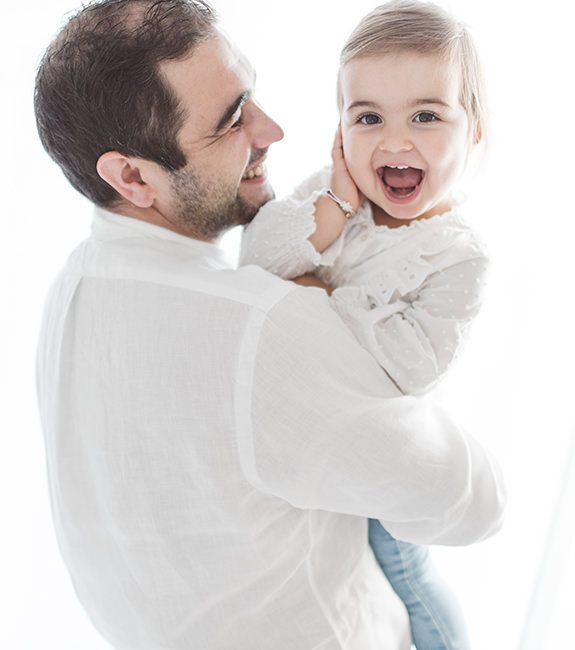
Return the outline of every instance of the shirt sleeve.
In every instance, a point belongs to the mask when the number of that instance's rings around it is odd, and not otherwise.
[[[331,265],[341,251],[343,243],[343,234],[322,253],[317,251],[309,239],[316,229],[315,216],[315,203],[322,190],[329,186],[330,168],[326,167],[313,175],[297,187],[287,199],[270,201],[260,209],[250,224],[244,228],[239,259],[239,266],[255,264],[284,279],[291,279],[314,271],[318,265]]]
[[[418,253],[413,260],[389,259],[374,277],[359,286],[343,286],[332,293],[332,305],[353,332],[358,340],[375,358],[404,394],[418,394],[429,390],[445,374],[461,347],[468,327],[480,309],[488,260],[484,248],[468,230],[458,232],[448,247],[440,252],[423,256]]]
[[[297,288],[268,313],[259,336],[254,364],[250,431],[242,435],[245,474],[254,485],[303,509],[318,509],[380,519],[394,537],[416,543],[465,545],[493,534],[501,524],[504,496],[500,471],[489,453],[428,398],[403,396],[331,308],[323,290]]]

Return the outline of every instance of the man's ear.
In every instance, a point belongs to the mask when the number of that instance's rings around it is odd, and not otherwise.
[[[142,208],[147,208],[151,207],[157,195],[154,187],[147,182],[148,178],[153,178],[153,174],[148,174],[148,166],[154,164],[149,161],[123,155],[115,151],[110,151],[103,154],[97,161],[97,171],[101,178],[111,186],[125,199],[137,207]]]

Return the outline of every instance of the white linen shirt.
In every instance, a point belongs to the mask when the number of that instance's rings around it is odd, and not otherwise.
[[[257,264],[287,280],[311,272],[335,289],[331,296],[331,305],[346,323],[363,347],[368,350],[404,394],[420,394],[429,390],[443,377],[458,354],[470,324],[480,309],[486,271],[488,263],[485,247],[456,209],[422,220],[415,220],[395,228],[374,224],[370,202],[366,201],[353,218],[348,220],[340,236],[320,255],[308,239],[315,229],[315,203],[323,188],[329,186],[332,168],[326,167],[302,183],[290,198],[265,204],[243,233],[240,265]]]
[[[367,517],[378,517],[395,537],[420,543],[467,544],[491,535],[500,525],[504,500],[498,468],[487,452],[428,399],[398,396],[398,391],[331,308],[323,291],[286,282],[257,267],[227,269],[217,247],[144,222],[97,209],[91,237],[75,250],[48,297],[38,353],[38,387],[54,521],[61,551],[82,604],[100,633],[118,650],[406,650],[409,646],[407,616],[376,564],[367,539]]]

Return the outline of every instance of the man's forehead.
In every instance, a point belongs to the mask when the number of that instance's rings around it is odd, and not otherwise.
[[[237,46],[219,31],[196,47],[190,56],[184,60],[164,62],[160,69],[188,115],[200,126],[209,127],[215,116],[241,94],[253,90],[254,78],[254,71],[249,61]]]
[[[232,42],[219,32],[215,32],[214,35],[194,47],[189,55],[183,59],[163,61],[159,67],[166,78],[176,86],[187,80],[208,80],[215,72],[220,73],[230,70],[237,70],[251,69],[249,62],[239,49]]]
[[[222,54],[225,59],[228,66],[231,67],[238,67],[246,71],[247,75],[253,76],[253,69],[249,60],[241,50],[228,35],[221,31],[217,31],[216,35]]]

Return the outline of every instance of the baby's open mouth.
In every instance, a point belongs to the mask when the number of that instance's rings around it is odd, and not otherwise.
[[[407,198],[413,195],[417,190],[424,176],[424,172],[420,169],[407,166],[399,165],[397,166],[384,166],[377,169],[377,173],[389,194],[399,199]]]

